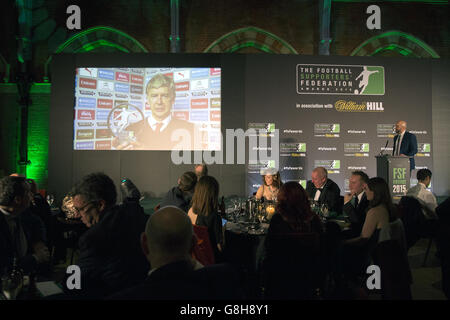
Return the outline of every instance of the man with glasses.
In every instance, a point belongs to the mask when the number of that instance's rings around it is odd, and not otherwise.
[[[150,266],[140,250],[140,234],[145,230],[146,216],[132,204],[116,205],[117,194],[115,185],[111,178],[102,173],[93,173],[86,176],[75,186],[71,192],[74,208],[80,214],[82,222],[89,228],[81,237],[79,241],[80,256],[77,264],[81,270],[81,292],[73,292],[85,298],[100,298],[141,282],[146,276]]]

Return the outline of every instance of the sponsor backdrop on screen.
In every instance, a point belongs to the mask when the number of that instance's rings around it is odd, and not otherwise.
[[[314,167],[321,166],[328,170],[329,177],[339,185],[342,193],[348,191],[348,178],[353,170],[363,170],[371,176],[376,176],[376,163],[375,156],[381,153],[392,154],[394,131],[394,125],[397,120],[405,120],[408,124],[408,130],[416,135],[418,142],[418,152],[416,156],[416,169],[432,167],[431,151],[432,147],[431,87],[430,66],[426,63],[403,61],[392,59],[333,57],[300,57],[296,56],[270,57],[256,55],[247,60],[246,105],[246,118],[248,128],[265,128],[261,136],[272,136],[275,129],[279,130],[279,168],[282,181],[298,181],[305,187]],[[276,166],[275,161],[259,161],[247,166],[247,191],[249,196],[255,192],[262,182],[260,174],[261,168]]]

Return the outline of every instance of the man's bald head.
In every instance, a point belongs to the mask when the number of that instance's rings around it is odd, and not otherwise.
[[[167,255],[171,256],[178,255],[184,255],[188,254],[191,248],[192,244],[193,230],[191,222],[188,216],[179,208],[172,206],[167,206],[154,213],[148,220],[145,231],[148,247],[151,254],[156,253],[160,255]]]
[[[400,120],[396,122],[395,127],[395,132],[399,134],[403,133],[406,129],[407,127],[407,125],[406,121],[402,120]]]

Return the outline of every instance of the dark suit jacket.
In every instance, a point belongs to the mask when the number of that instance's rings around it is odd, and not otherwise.
[[[155,133],[148,123],[148,117],[140,121],[127,127],[126,131],[134,131],[136,137],[138,142],[143,144],[143,149],[156,150],[171,150],[182,141],[186,141],[188,132],[190,136],[192,145],[194,145],[194,124],[184,120],[177,119],[172,116],[172,118],[167,127],[160,133]],[[177,129],[184,129],[180,131],[180,135],[183,135],[183,138],[173,138],[177,141],[172,141],[171,134]]]
[[[417,140],[415,135],[407,131],[406,131],[401,142],[400,149],[400,154],[402,154],[406,155],[410,157],[410,170],[416,169],[415,168],[415,164],[414,155],[417,153],[418,149],[417,144]],[[398,138],[397,134],[395,137],[394,135],[394,142],[393,155],[395,154],[396,150],[395,151],[396,142]]]
[[[242,298],[242,293],[236,271],[231,266],[222,264],[208,266],[194,271],[191,264],[186,261],[179,261],[164,266],[156,270],[149,275],[144,282],[134,287],[125,290],[107,298],[113,300],[233,300]]]
[[[161,201],[160,206],[161,208],[165,206],[171,205],[175,206],[179,208],[187,213],[190,207],[191,202],[193,194],[191,193],[181,191],[179,187],[178,186],[172,188]]]
[[[37,268],[37,262],[32,255],[32,245],[37,241],[42,241],[39,238],[41,231],[39,223],[32,223],[37,221],[32,218],[30,219],[21,215],[18,219],[24,231],[28,247],[27,255],[17,261],[19,266],[25,273],[29,273]],[[0,271],[3,272],[3,269],[11,267],[13,263],[14,253],[13,242],[8,224],[2,212],[0,212]]]
[[[369,201],[368,201],[365,193],[364,193],[356,208],[353,205],[350,201],[343,205],[343,212],[348,216],[351,223],[351,228],[354,232],[355,236],[360,235],[362,228],[364,224],[369,205]]]
[[[119,206],[115,206],[102,214],[98,223],[93,226],[80,237],[79,244],[80,254],[77,263],[81,270],[81,291],[77,290],[68,291],[69,294],[75,294],[83,298],[100,298],[136,284],[144,280],[150,268],[149,264],[141,250],[140,243],[140,237],[145,228],[147,217],[140,209],[138,203],[125,203]]]
[[[340,189],[336,183],[330,179],[327,179],[319,198],[319,203],[326,203],[331,211],[340,212],[342,208],[340,201]],[[311,180],[307,181],[306,191],[311,199],[314,199],[317,189]]]

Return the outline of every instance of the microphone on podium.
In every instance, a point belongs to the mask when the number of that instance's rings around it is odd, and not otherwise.
[[[380,156],[383,155],[383,154],[389,143],[389,138],[386,142],[385,146],[381,151],[379,154]]]

